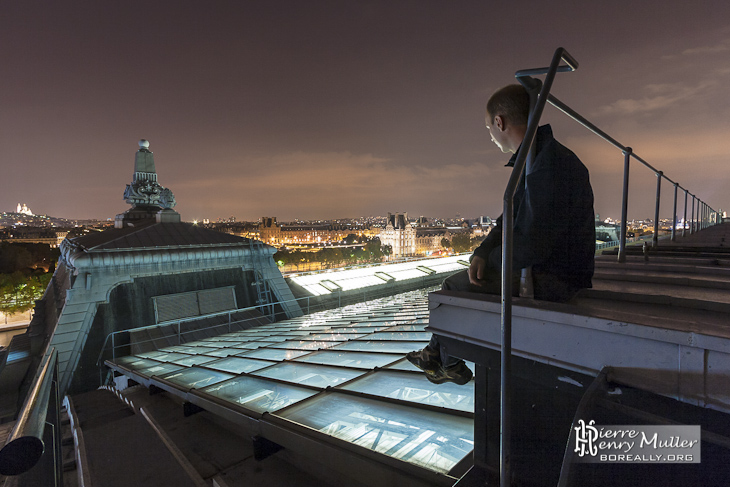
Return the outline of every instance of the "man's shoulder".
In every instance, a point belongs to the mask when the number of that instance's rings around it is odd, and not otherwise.
[[[541,168],[548,168],[554,165],[571,165],[584,166],[576,154],[570,149],[555,139],[552,132],[550,125],[540,126],[541,136],[538,142],[538,150],[535,162]]]

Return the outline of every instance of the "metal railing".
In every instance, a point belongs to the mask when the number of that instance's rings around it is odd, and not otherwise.
[[[534,141],[540,119],[548,101],[554,106],[607,142],[622,151],[624,163],[621,225],[618,258],[619,262],[625,262],[630,161],[632,157],[655,173],[657,179],[653,242],[653,247],[658,245],[659,213],[661,194],[661,180],[665,179],[674,186],[674,201],[672,234],[671,239],[675,241],[677,222],[677,194],[680,187],[685,193],[685,204],[683,221],[687,221],[687,196],[692,195],[692,206],[689,229],[690,234],[717,222],[716,211],[706,203],[655,168],[633,152],[631,147],[624,146],[555,97],[549,93],[557,72],[569,72],[578,69],[578,62],[563,48],[558,48],[555,52],[549,67],[521,70],[514,75],[531,95],[534,105],[529,116],[527,130],[517,155],[513,170],[504,194],[502,249],[501,384],[500,425],[500,487],[509,487],[511,482],[510,461],[511,452],[510,407],[511,402],[512,308],[512,245],[514,229],[514,196],[526,166],[529,162],[530,152],[534,150]],[[542,83],[532,75],[546,75]],[[536,100],[533,95],[539,90]]]
[[[234,319],[233,315],[254,311],[259,311],[272,306],[280,306],[286,303],[296,302],[302,307],[302,311],[306,310],[305,314],[310,314],[315,307],[319,311],[320,303],[312,305],[311,300],[316,298],[307,296],[303,298],[237,309],[163,322],[151,325],[116,331],[107,335],[100,350],[96,363],[98,368],[102,365],[105,354],[111,343],[112,360],[116,359],[116,350],[123,347],[129,347],[132,343],[119,343],[124,341],[116,339],[121,335],[125,335],[170,326],[176,327],[175,335],[167,335],[167,337],[176,336],[178,344],[182,344],[186,335],[215,328],[226,327],[230,330],[232,326],[266,317],[263,312],[261,317],[249,317],[245,319]],[[226,321],[205,327],[191,328],[194,324],[206,320],[214,319],[218,317],[225,317]],[[158,337],[134,342],[135,345],[151,342],[165,337]],[[284,315],[284,311],[274,314],[274,319],[280,314]],[[183,330],[185,326],[191,327],[187,330]]]
[[[177,337],[177,344],[184,344],[186,336],[218,328],[228,328],[223,333],[231,331],[234,326],[259,319],[253,316],[242,320],[231,319],[233,315],[260,309],[261,305],[178,320],[113,332],[106,336],[96,363],[100,373],[100,385],[104,385],[104,358],[111,347],[111,359],[115,360],[117,356],[117,350],[134,346],[139,346],[172,337]],[[309,314],[327,309],[336,308],[356,303],[384,297],[394,294],[394,286],[382,286],[376,289],[353,290],[333,293],[322,296],[309,296],[292,300],[263,305],[282,307],[282,303],[298,302],[304,314]],[[119,336],[127,335],[146,330],[157,329],[165,326],[172,326],[176,327],[175,333],[147,339],[132,341],[130,336],[125,340]],[[409,282],[405,288],[398,288],[397,292],[403,292],[414,289],[432,287],[440,283],[442,277],[435,277],[425,276],[416,282]],[[203,327],[192,328],[188,330],[183,330],[184,325],[215,318],[221,316],[227,316],[226,322]],[[275,315],[285,317],[285,313],[281,312]]]
[[[31,388],[19,413],[16,422],[6,443],[0,451],[0,475],[15,476],[14,485],[23,486],[33,486],[40,485],[61,487],[63,463],[61,455],[60,402],[58,387],[58,355],[56,349],[52,348],[49,353],[46,353],[32,383]]]

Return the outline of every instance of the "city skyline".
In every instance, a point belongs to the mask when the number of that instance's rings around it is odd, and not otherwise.
[[[0,55],[7,72],[0,81],[0,154],[4,172],[0,208],[11,210],[21,201],[38,213],[66,218],[107,219],[128,209],[121,196],[131,178],[138,139],[147,138],[155,157],[160,183],[174,192],[184,221],[233,217],[252,221],[268,214],[287,221],[347,218],[401,211],[414,215],[500,215],[508,170],[502,167],[508,158],[493,145],[484,126],[484,103],[493,90],[514,81],[515,70],[547,65],[556,47],[563,46],[581,63],[577,72],[557,75],[554,94],[671,178],[717,209],[727,209],[727,147],[722,143],[729,125],[730,103],[722,91],[730,76],[730,30],[726,25],[730,5],[695,6],[688,13],[686,3],[673,0],[657,5],[624,1],[575,9],[572,3],[511,2],[508,6],[472,1],[454,5],[434,2],[275,2],[200,6],[192,2],[126,2],[117,6],[78,1],[77,8],[35,1],[6,6],[0,20],[0,38],[8,48]],[[591,172],[598,214],[620,219],[623,155],[550,107],[543,119],[553,125],[557,139],[577,152]],[[632,163],[629,215],[653,216],[656,178],[649,170]],[[661,218],[671,216],[672,188],[664,182]]]

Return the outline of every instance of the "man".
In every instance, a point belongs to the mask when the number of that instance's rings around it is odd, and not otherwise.
[[[535,140],[535,158],[523,177],[514,196],[513,266],[515,277],[512,284],[513,295],[518,295],[520,269],[531,266],[535,299],[567,303],[581,288],[590,288],[594,267],[595,239],[595,225],[593,207],[593,194],[587,170],[575,154],[554,139],[549,124],[538,128]],[[528,92],[520,85],[509,85],[494,93],[487,103],[486,126],[494,143],[504,152],[514,154],[506,166],[513,166],[527,129],[530,102]],[[443,282],[443,289],[497,294],[501,294],[502,220],[500,216],[495,227],[472,255],[469,269],[450,276]],[[406,359],[425,372],[432,383],[454,382],[465,385],[473,376],[463,360],[448,356],[440,346],[437,337],[433,336],[428,346],[422,350],[408,353]]]

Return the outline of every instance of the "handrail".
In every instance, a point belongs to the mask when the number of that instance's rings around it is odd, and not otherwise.
[[[504,194],[502,256],[502,282],[501,353],[501,394],[500,417],[500,487],[509,487],[511,483],[510,465],[511,457],[511,432],[510,428],[511,414],[511,363],[512,273],[512,240],[514,228],[514,196],[526,164],[528,155],[532,147],[542,113],[555,76],[558,71],[574,71],[579,64],[562,48],[557,48],[549,68],[519,71],[517,77],[525,77],[531,74],[547,74],[543,83],[535,106],[530,114],[527,130],[517,155],[511,176]],[[559,66],[561,61],[566,62],[567,66]]]
[[[28,471],[39,461],[44,452],[45,448],[43,440],[49,401],[53,389],[52,385],[57,364],[57,352],[54,346],[50,353],[46,355],[32,384],[31,389],[20,411],[19,416],[5,445],[0,451],[0,475],[19,475]]]
[[[509,487],[511,483],[510,461],[511,457],[511,374],[512,294],[512,268],[514,221],[514,196],[526,166],[529,153],[532,148],[541,116],[548,101],[556,107],[600,137],[621,150],[624,156],[624,181],[623,185],[621,231],[619,246],[619,262],[623,262],[625,258],[629,177],[629,162],[632,157],[654,172],[657,177],[655,223],[653,244],[657,246],[658,222],[660,198],[661,178],[665,179],[675,186],[675,199],[673,221],[673,229],[677,225],[676,204],[677,190],[680,186],[633,152],[631,147],[624,146],[549,93],[557,72],[567,72],[576,70],[579,63],[563,48],[558,48],[555,52],[549,68],[528,69],[517,71],[515,76],[528,90],[533,89],[539,82],[530,77],[534,75],[546,75],[536,103],[529,116],[527,129],[516,158],[512,172],[504,194],[502,249],[502,264],[501,301],[502,305],[501,328],[501,382],[500,427],[500,487]],[[705,228],[714,210],[708,205],[700,200],[697,206],[697,219],[695,219],[695,200],[697,196],[693,195],[690,232],[694,231],[695,227]],[[688,190],[682,188],[685,192],[685,205],[684,220],[686,224]],[[676,236],[673,230],[672,239]]]
[[[554,96],[549,94],[548,100],[551,104],[604,140],[623,152],[625,157],[623,199],[621,225],[621,242],[619,248],[619,262],[625,262],[625,241],[627,213],[628,181],[629,161],[632,157],[657,175],[657,193],[655,209],[655,225],[653,246],[657,246],[658,234],[658,215],[659,209],[661,180],[664,179],[675,188],[673,211],[673,229],[677,224],[677,190],[682,189],[685,193],[685,205],[683,222],[687,219],[687,194],[693,197],[691,215],[690,234],[695,230],[695,222],[698,222],[701,228],[706,228],[715,210],[704,202],[700,200],[701,205],[698,204],[697,215],[695,215],[694,200],[696,196],[664,174],[635,153],[631,147],[625,146],[600,129]],[[676,240],[676,232],[672,231],[672,241]]]
[[[231,324],[240,322],[245,320],[230,321],[230,315],[236,313],[241,313],[258,309],[269,305],[265,304],[230,310],[185,318],[177,320],[171,320],[150,325],[128,329],[115,331],[107,335],[100,350],[96,363],[97,367],[101,364],[103,355],[111,338],[113,344],[116,336],[124,333],[135,332],[176,324],[179,326],[183,323],[198,321],[202,319],[206,319],[213,318],[217,316],[229,315],[229,323]],[[310,305],[310,297],[305,297],[292,300],[280,301],[271,304],[276,305],[280,305],[293,302],[307,301],[307,309]],[[112,349],[116,348],[113,345]]]

